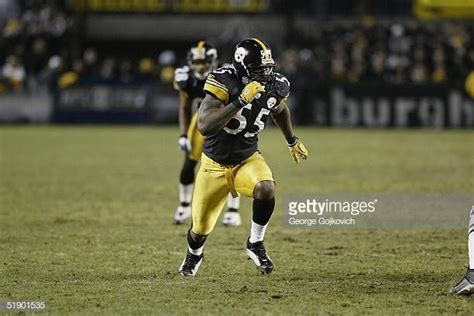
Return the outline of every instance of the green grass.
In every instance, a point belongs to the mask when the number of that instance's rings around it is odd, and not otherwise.
[[[474,299],[451,296],[446,291],[464,272],[466,260],[466,226],[455,229],[368,230],[360,229],[301,230],[284,228],[280,219],[282,211],[279,202],[265,241],[277,268],[271,276],[261,276],[246,259],[244,249],[250,218],[250,200],[244,198],[242,205],[244,225],[238,228],[226,228],[218,225],[208,240],[205,259],[197,278],[183,278],[176,273],[186,248],[185,234],[188,227],[170,225],[177,202],[177,177],[182,161],[176,144],[178,128],[90,127],[1,127],[0,132],[0,300],[45,300],[51,313],[112,314],[318,314],[473,314]],[[265,130],[261,138],[261,149],[277,179],[279,196],[293,192],[474,192],[474,135],[473,131],[381,130],[336,130],[300,128],[297,133],[310,150],[311,158],[298,167],[293,164],[278,129]]]

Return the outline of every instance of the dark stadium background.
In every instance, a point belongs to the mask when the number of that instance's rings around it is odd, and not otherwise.
[[[473,105],[464,92],[464,81],[474,66],[474,7],[467,1],[439,1],[315,0],[297,1],[265,0],[149,1],[95,0],[44,1],[38,0],[1,0],[0,5],[0,123],[43,123],[52,122],[71,123],[127,123],[168,124],[177,122],[177,95],[172,89],[173,69],[184,64],[187,49],[198,40],[205,39],[218,47],[221,63],[229,62],[234,45],[246,37],[257,36],[271,43],[281,71],[292,81],[292,103],[296,123],[308,125],[387,127],[391,126],[472,127],[474,118]]]

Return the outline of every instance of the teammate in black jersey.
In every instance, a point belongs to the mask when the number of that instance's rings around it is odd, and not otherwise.
[[[199,41],[196,46],[191,48],[188,54],[188,65],[181,68],[176,69],[175,73],[174,88],[179,91],[180,100],[179,123],[181,134],[178,143],[180,147],[185,153],[185,158],[183,166],[181,170],[179,184],[179,196],[180,204],[175,212],[174,221],[177,224],[182,224],[187,218],[191,216],[191,200],[193,191],[194,175],[194,169],[201,156],[204,138],[197,128],[197,111],[205,95],[203,88],[208,74],[217,67],[217,49],[205,41]],[[238,213],[239,203],[239,197],[232,197],[229,193],[228,200],[228,211],[224,214],[223,223],[230,226],[239,226],[241,222],[240,214]]]

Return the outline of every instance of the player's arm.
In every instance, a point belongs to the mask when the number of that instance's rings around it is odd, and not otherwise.
[[[287,141],[290,140],[295,137],[294,131],[293,128],[291,121],[291,114],[287,105],[285,101],[282,101],[272,114],[272,117],[277,126],[279,127]]]
[[[181,133],[182,136],[187,134],[187,133],[190,123],[192,115],[191,101],[189,96],[185,91],[181,90],[179,90],[179,125]]]
[[[183,151],[188,152],[192,151],[192,146],[190,141],[187,136],[187,132],[190,124],[192,113],[190,98],[188,94],[183,90],[179,89],[179,98],[180,102],[179,107],[179,127],[181,132],[180,136],[178,140],[178,145]]]
[[[215,95],[222,93],[222,91],[213,86],[212,82],[206,83],[207,89],[205,85],[205,91],[209,91],[203,101],[199,109],[198,126],[199,131],[205,136],[213,135],[223,128],[234,116],[241,108],[250,103],[257,97],[258,97],[260,93],[265,91],[263,86],[259,83],[254,81],[244,87],[240,96],[228,104],[226,103]],[[214,96],[211,91],[216,91]],[[208,81],[213,80],[208,78]]]
[[[277,126],[279,127],[288,143],[290,154],[297,164],[300,160],[300,158],[305,160],[308,156],[308,151],[301,141],[296,137],[293,128],[291,121],[291,114],[289,109],[285,101],[282,101],[275,110],[272,114],[272,117]]]
[[[240,109],[239,107],[231,103],[227,106],[225,106],[224,102],[209,94],[206,95],[200,106],[198,116],[198,129],[202,135],[207,136],[217,133],[221,129],[226,125],[229,121]]]
[[[179,120],[180,136],[178,140],[178,145],[182,150],[187,152],[191,151],[191,143],[187,137],[187,133],[190,123],[192,114],[191,103],[191,99],[189,95],[186,91],[186,88],[188,84],[189,76],[189,70],[186,66],[182,68],[177,68],[175,71],[175,75],[173,84],[174,88],[178,91],[179,95]]]

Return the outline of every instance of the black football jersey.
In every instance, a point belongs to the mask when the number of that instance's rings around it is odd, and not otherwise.
[[[203,152],[210,158],[219,163],[226,165],[236,165],[252,155],[258,148],[258,135],[264,128],[272,111],[276,109],[280,102],[288,97],[290,92],[290,84],[287,78],[279,73],[273,73],[273,79],[265,87],[266,92],[249,104],[240,109],[224,128],[215,134],[207,137],[204,144]],[[227,106],[239,96],[245,85],[237,75],[235,69],[231,66],[226,66],[213,71],[208,77],[204,86],[204,92],[217,98],[223,102]]]
[[[184,66],[175,70],[174,83],[174,89],[179,90],[186,92],[189,96],[191,104],[192,112],[196,112],[205,96],[205,92],[203,90],[204,85],[206,81],[205,79],[203,80],[197,79],[194,75],[192,71],[189,66]]]

